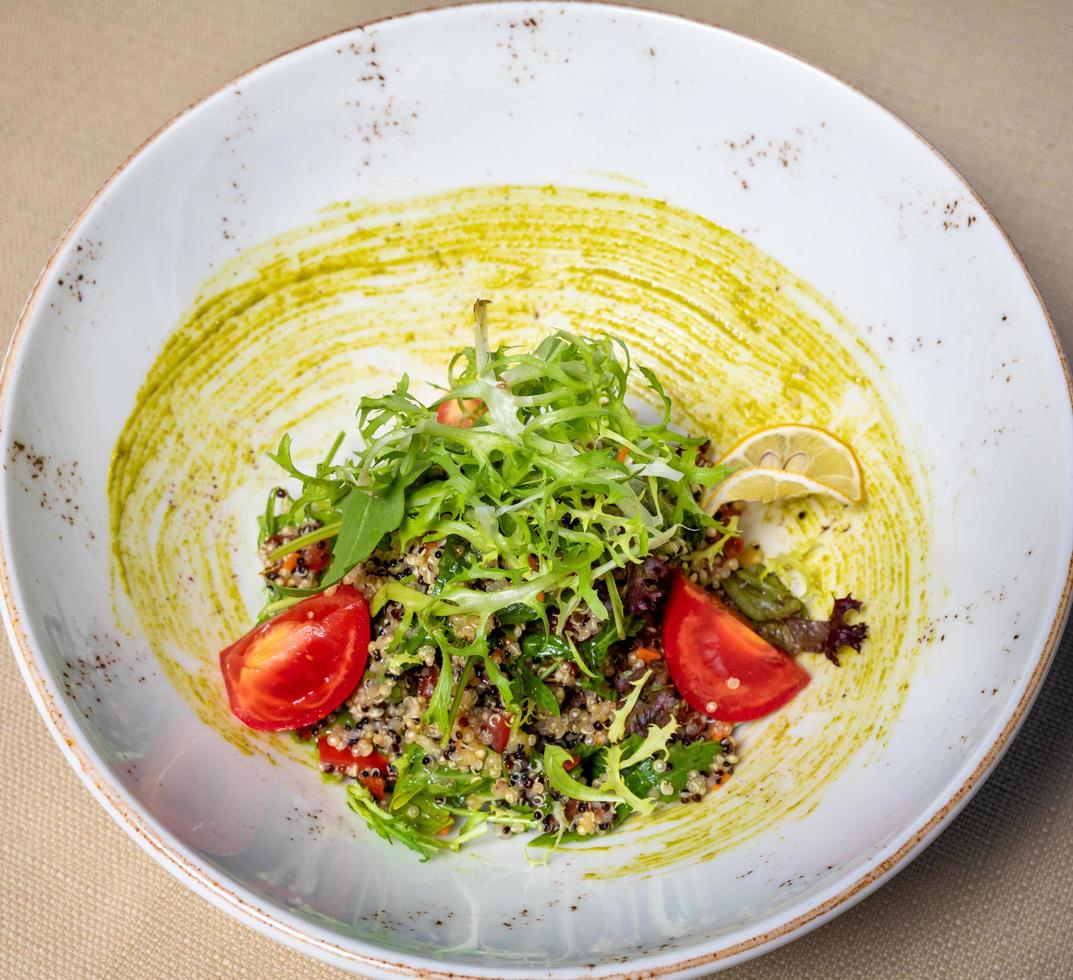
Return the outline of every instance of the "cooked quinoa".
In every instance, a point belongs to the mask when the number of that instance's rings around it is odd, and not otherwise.
[[[539,763],[544,744],[551,743],[572,750],[581,745],[597,749],[607,744],[606,732],[625,692],[655,663],[651,677],[626,722],[627,731],[637,734],[675,718],[682,743],[711,739],[719,747],[704,770],[692,770],[678,798],[682,803],[697,802],[730,779],[737,759],[731,725],[710,719],[690,708],[677,693],[661,660],[646,662],[636,655],[644,637],[646,651],[661,652],[658,630],[641,630],[630,640],[616,645],[604,668],[604,676],[615,697],[603,697],[577,683],[581,672],[575,663],[562,663],[546,681],[559,707],[559,714],[538,707],[527,732],[512,732],[503,752],[492,751],[493,734],[506,712],[498,691],[478,664],[461,694],[458,713],[448,739],[424,721],[438,669],[436,647],[428,643],[415,651],[420,663],[397,672],[388,668],[385,656],[400,620],[400,606],[388,602],[373,620],[368,665],[362,681],[341,710],[301,733],[307,739],[324,738],[334,749],[347,750],[356,760],[350,766],[322,763],[323,772],[354,779],[370,775],[385,777],[390,789],[396,769],[390,762],[383,774],[359,761],[377,752],[391,760],[413,744],[423,749],[422,764],[490,777],[492,798],[513,807],[526,806],[545,833],[572,832],[582,836],[610,830],[615,822],[615,807],[609,803],[559,799],[543,778]],[[371,599],[388,580],[412,577],[424,593],[435,584],[442,542],[414,546],[395,558],[379,554],[349,572],[342,581],[359,589]],[[600,619],[577,611],[565,622],[563,634],[579,644],[599,633]],[[706,561],[701,576],[707,581],[720,581],[737,569],[737,558],[724,557]],[[503,644],[516,646],[521,627],[501,629]],[[497,829],[503,836],[529,828],[503,823]],[[471,634],[472,622],[451,623],[459,635]],[[463,658],[452,659],[454,676],[460,680],[465,665]],[[279,566],[270,564],[261,573],[269,580]],[[668,795],[654,789],[652,799]]]

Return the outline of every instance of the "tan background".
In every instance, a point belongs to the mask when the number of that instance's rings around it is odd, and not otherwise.
[[[971,2],[827,0],[775,3],[762,0],[664,0],[647,5],[714,22],[787,49],[852,82],[909,121],[941,150],[980,192],[1022,252],[1069,350],[1073,341],[1073,1]],[[181,4],[127,1],[0,0],[0,339],[5,342],[40,266],[84,201],[146,136],[183,107],[248,67],[284,49],[364,20],[434,3],[189,0]],[[809,977],[1073,977],[1073,766],[1073,636],[1068,635],[1039,702],[997,773],[949,830],[906,871],[862,904],[806,938],[727,974],[736,978]],[[106,817],[64,762],[31,704],[10,655],[0,655],[0,972],[3,976],[323,978],[341,975],[251,932],[190,893],[157,866]]]

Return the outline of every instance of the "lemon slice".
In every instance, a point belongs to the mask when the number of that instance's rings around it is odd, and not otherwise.
[[[748,435],[725,453],[719,462],[733,465],[738,468],[705,499],[705,506],[710,512],[722,504],[734,500],[767,502],[810,494],[827,495],[847,505],[861,503],[864,498],[863,478],[858,460],[850,446],[823,429],[802,425],[779,425],[758,430]]]

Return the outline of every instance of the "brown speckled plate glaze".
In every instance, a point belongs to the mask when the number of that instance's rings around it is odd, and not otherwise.
[[[1073,529],[1070,389],[1064,362],[1038,295],[1013,249],[970,188],[918,135],[863,96],[796,59],[723,31],[651,13],[599,5],[495,4],[421,14],[358,28],[276,58],[199,103],[151,139],[91,201],[52,256],[23,313],[2,375],[2,580],[5,621],[30,690],[65,754],[104,806],[155,858],[215,904],[282,941],[363,974],[504,977],[700,975],[786,941],[861,899],[924,846],[977,788],[1017,730],[1041,683],[1067,612]],[[752,425],[791,420],[820,423],[850,438],[866,466],[868,504],[845,512],[811,500],[791,520],[773,513],[772,547],[808,570],[823,591],[864,591],[874,632],[864,654],[839,671],[816,662],[807,696],[746,733],[739,772],[718,794],[532,868],[518,840],[492,840],[425,864],[371,836],[289,743],[252,737],[229,720],[212,665],[216,649],[246,624],[257,603],[253,505],[272,478],[260,451],[290,428],[308,456],[349,419],[356,399],[407,369],[418,382],[435,381],[448,348],[461,342],[474,293],[492,297],[495,330],[521,341],[551,324],[617,331],[670,381],[684,424],[724,442]]]

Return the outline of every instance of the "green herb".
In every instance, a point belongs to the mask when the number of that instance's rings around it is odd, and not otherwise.
[[[428,594],[439,595],[447,585],[463,574],[470,565],[471,553],[465,541],[452,534],[444,543],[440,556],[435,580]]]
[[[545,745],[544,758],[545,772],[551,787],[564,796],[585,801],[614,803],[636,813],[648,814],[653,808],[653,802],[636,793],[626,779],[627,769],[652,759],[659,753],[668,753],[668,743],[679,725],[673,718],[663,727],[650,726],[645,738],[631,737],[630,741],[609,746],[598,757],[599,763],[591,786],[582,783],[565,770],[565,762],[571,759],[571,754],[560,746]],[[639,694],[647,676],[636,684],[634,693]]]
[[[540,613],[531,607],[521,603],[516,603],[499,609],[496,614],[498,620],[501,625],[518,625],[532,622],[540,618]]]
[[[484,833],[487,822],[507,822],[528,828],[536,825],[531,811],[525,808],[510,808],[493,800],[490,793],[492,782],[490,777],[453,770],[440,766],[424,766],[424,750],[413,744],[396,762],[397,780],[388,808],[379,805],[361,782],[348,786],[349,807],[364,818],[373,830],[386,839],[399,842],[414,850],[426,860],[438,850],[457,850],[467,841]],[[489,809],[471,806],[471,802],[491,804]]]
[[[620,640],[618,622],[609,620],[603,624],[596,634],[578,645],[578,654],[585,671],[578,679],[579,685],[593,691],[606,699],[612,699],[614,695],[605,675],[605,665],[610,654],[611,645]],[[626,617],[621,620],[622,633],[627,637],[635,635],[639,627],[639,621],[631,617]]]
[[[275,500],[272,504],[276,530],[284,526],[300,526],[311,518],[323,524],[334,513],[336,501],[349,489],[343,482],[333,478],[334,470],[333,461],[345,434],[339,433],[325,457],[317,466],[314,474],[308,474],[298,469],[292,458],[290,436],[286,434],[282,437],[277,452],[268,456],[288,474],[302,483],[302,492],[298,497],[291,499],[285,511],[275,515]]]
[[[524,695],[535,708],[539,708],[556,717],[560,716],[560,708],[558,702],[547,685],[528,668],[524,664],[520,664],[518,669]]]
[[[340,505],[341,523],[334,549],[332,562],[320,583],[323,587],[339,581],[352,569],[371,554],[385,536],[398,528],[403,519],[405,498],[404,493],[405,487],[401,478],[394,482],[385,494],[371,494],[356,488],[350,491]]]
[[[625,770],[655,756],[658,752],[667,752],[669,740],[677,730],[679,723],[672,717],[664,726],[650,725],[647,733],[638,745],[628,747],[624,744],[619,747],[621,754],[619,761],[621,768]]]
[[[686,745],[669,741],[677,727],[673,720],[661,728],[652,725],[647,736],[631,735],[617,745],[601,751],[594,776],[595,796],[579,796],[575,794],[591,789],[563,772],[555,777],[563,788],[560,792],[573,798],[617,802],[615,823],[620,822],[631,813],[648,813],[653,809],[655,801],[672,802],[684,789],[691,771],[706,772],[723,749],[718,742],[700,741]],[[554,848],[562,844],[585,841],[589,836],[561,830],[540,835],[529,842],[531,847]],[[562,758],[555,752],[552,761],[559,762]],[[665,783],[671,788],[669,793],[662,792]],[[656,756],[662,754],[663,760],[657,760]]]
[[[440,766],[427,766],[423,764],[424,751],[419,745],[411,745],[403,755],[396,761],[397,779],[390,806],[392,813],[402,810],[419,796],[463,798],[472,794],[489,790],[493,781],[489,777]]]
[[[696,566],[705,562],[711,562],[722,555],[728,542],[740,536],[739,521],[738,517],[734,516],[725,523],[713,522],[709,530],[716,530],[717,535],[714,541],[705,547],[693,550],[687,559],[690,566]],[[735,470],[737,466],[728,466],[725,472],[727,476]]]
[[[525,634],[519,641],[523,656],[531,660],[538,660],[551,657],[557,660],[570,659],[573,655],[573,649],[569,643],[560,637],[542,632],[531,632]]]
[[[338,534],[340,527],[340,522],[333,522],[296,537],[284,543],[265,556],[268,562],[276,562],[292,552],[298,551],[314,543],[334,537]]]
[[[425,663],[423,657],[419,655],[419,651],[425,646],[434,645],[431,635],[419,624],[407,629],[401,629],[396,632],[398,639],[386,661],[386,667],[389,672],[395,675],[401,674],[405,669]]]
[[[672,800],[684,790],[690,771],[695,770],[704,773],[710,769],[713,759],[723,751],[720,743],[706,740],[688,744],[672,743],[668,746],[664,768],[657,770],[654,757],[633,765],[625,775],[625,782],[637,796],[647,798],[655,788],[664,802]],[[660,788],[664,782],[671,786],[671,792],[664,794]],[[630,736],[639,743],[639,736]],[[629,748],[629,740],[623,745]]]
[[[626,636],[626,620],[623,607],[622,599],[612,573],[608,572],[604,577],[604,581],[612,613],[614,630],[616,639],[623,640]]]

